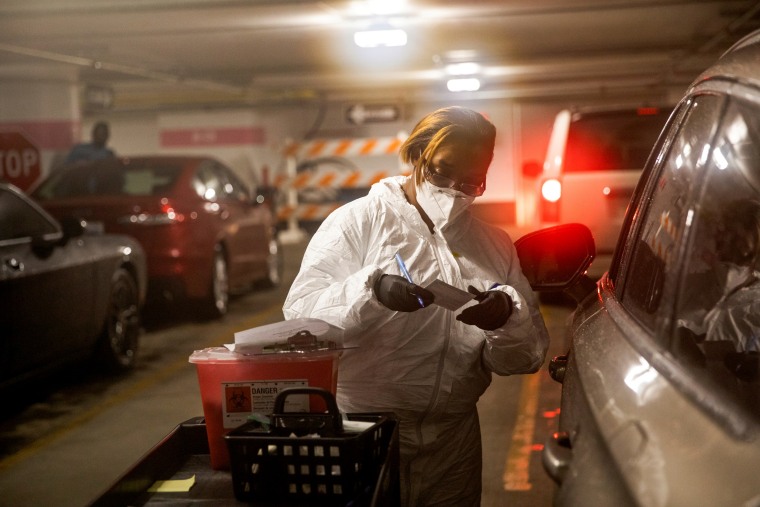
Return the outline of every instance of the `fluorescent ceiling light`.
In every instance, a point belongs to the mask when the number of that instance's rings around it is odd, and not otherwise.
[[[407,42],[407,35],[404,30],[386,25],[372,27],[362,31],[357,31],[354,35],[354,40],[357,46],[364,48],[385,47],[392,47],[405,46]]]
[[[450,64],[446,66],[446,72],[451,75],[470,75],[478,73],[480,70],[480,64],[473,62],[462,62],[460,63],[456,63]]]
[[[406,6],[406,0],[367,0],[367,5],[372,12],[377,15],[388,15],[402,11]]]
[[[477,91],[480,87],[480,81],[476,78],[457,78],[448,80],[447,85],[448,90],[452,92]]]

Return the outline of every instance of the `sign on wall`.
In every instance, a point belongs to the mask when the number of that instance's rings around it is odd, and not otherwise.
[[[40,178],[41,173],[40,154],[39,149],[23,133],[16,131],[10,131],[6,132],[0,131],[0,180],[8,182],[26,191]]]
[[[238,127],[202,127],[180,128],[165,128],[160,133],[161,148],[192,147],[246,146],[263,145],[266,141],[265,131],[263,127],[248,126]]]
[[[346,118],[351,124],[360,125],[367,123],[388,122],[399,121],[401,114],[400,107],[392,104],[357,104],[347,107],[345,114]]]

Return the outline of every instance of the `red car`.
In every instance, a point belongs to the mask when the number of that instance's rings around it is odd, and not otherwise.
[[[231,169],[213,158],[198,156],[145,156],[114,159],[75,164],[55,170],[31,194],[49,213],[58,218],[73,217],[100,222],[106,232],[125,234],[136,238],[146,252],[149,282],[149,298],[186,299],[200,302],[205,313],[211,316],[219,316],[226,313],[230,293],[238,292],[260,281],[274,287],[281,281],[282,253],[276,234],[276,218],[268,202],[260,195],[254,195]]]

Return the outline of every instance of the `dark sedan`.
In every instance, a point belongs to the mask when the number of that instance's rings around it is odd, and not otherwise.
[[[59,218],[74,216],[102,223],[106,232],[125,234],[136,238],[146,251],[149,281],[149,297],[195,301],[200,302],[202,312],[212,317],[226,313],[230,293],[251,287],[255,283],[278,284],[280,280],[282,253],[277,239],[272,209],[263,197],[252,192],[229,167],[212,158],[197,156],[148,156],[106,160],[69,166],[54,171],[31,195],[49,212]]]
[[[87,232],[83,221],[69,220],[59,223],[18,189],[0,182],[0,313],[0,389],[28,378],[35,377],[73,360],[95,355],[98,365],[112,371],[121,371],[131,368],[135,363],[140,333],[140,312],[146,289],[146,265],[143,250],[137,242],[128,237]]]

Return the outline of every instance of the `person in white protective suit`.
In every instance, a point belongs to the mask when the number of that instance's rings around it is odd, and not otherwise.
[[[506,375],[536,372],[543,363],[549,340],[536,298],[522,272],[509,234],[473,217],[467,207],[485,190],[486,174],[494,153],[495,127],[479,113],[465,108],[451,107],[435,111],[421,120],[399,150],[402,160],[413,165],[413,175],[386,178],[373,185],[368,195],[340,207],[325,220],[307,246],[300,270],[284,303],[285,319],[308,317],[322,319],[344,331],[345,351],[340,364],[337,395],[342,412],[394,411],[400,420],[402,505],[417,506],[431,505],[480,506],[482,464],[480,431],[476,403],[491,381],[491,374]],[[434,303],[435,295],[424,288],[437,279],[472,293],[475,299],[453,312]],[[399,252],[415,284],[406,280],[394,257]]]
[[[722,341],[733,344],[738,353],[760,352],[760,272],[758,268],[760,264],[760,201],[753,199],[740,199],[725,204],[719,229],[715,235],[719,265],[716,269],[720,271],[725,282],[722,296],[708,313],[705,319],[707,341]],[[753,368],[757,374],[757,355],[744,358],[755,363]]]

